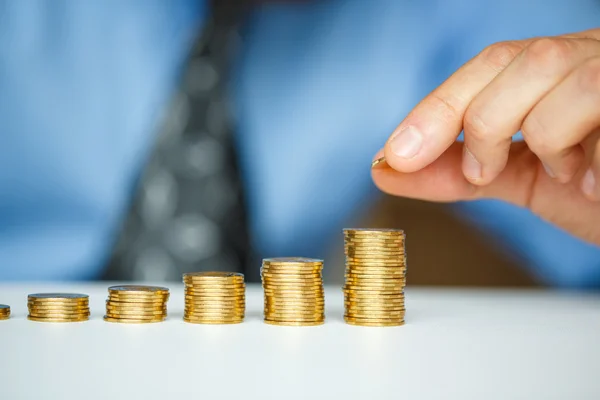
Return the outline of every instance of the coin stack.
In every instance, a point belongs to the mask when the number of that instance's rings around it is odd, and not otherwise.
[[[261,274],[264,291],[264,321],[269,324],[278,325],[307,326],[323,324],[325,319],[324,306],[324,293],[322,276],[323,260],[304,258],[271,258],[263,260]]]
[[[164,287],[129,285],[113,286],[108,288],[109,296],[106,302],[106,314],[103,319],[108,322],[129,323],[147,323],[160,322],[165,320],[167,316],[167,302],[169,298],[169,289]]]
[[[38,294],[32,294],[28,295],[28,306],[29,312],[28,319],[33,321],[42,322],[78,322],[88,320],[90,315],[88,295],[71,293],[40,293]]]
[[[245,286],[243,274],[230,272],[194,272],[183,274],[183,280],[185,287],[185,300],[184,321],[189,323],[206,324],[234,324],[243,322],[245,314]]]
[[[5,320],[9,319],[10,315],[10,307],[7,305],[0,304],[0,320]]]
[[[403,231],[391,229],[344,229],[346,265],[344,293],[345,301],[345,310],[344,319],[349,324],[367,326],[390,326],[403,325],[405,316],[404,293],[406,271],[405,252],[404,246],[405,236]]]

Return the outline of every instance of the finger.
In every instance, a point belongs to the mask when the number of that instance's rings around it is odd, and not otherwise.
[[[587,157],[589,161],[589,165],[581,181],[581,187],[582,191],[587,198],[593,201],[600,201],[600,128],[599,128],[591,135],[587,141],[587,145],[583,147],[586,149]]]
[[[489,185],[485,186],[476,186],[467,181],[463,175],[460,162],[463,149],[463,143],[455,142],[447,151],[434,162],[421,170],[413,173],[404,173],[388,168],[373,169],[372,173],[375,184],[383,191],[393,195],[442,202],[449,202],[482,198],[499,198],[524,207],[529,206],[530,196],[530,189],[535,181],[539,164],[538,160],[528,149],[524,142],[516,143],[511,150],[512,164],[502,172],[500,176]]]
[[[532,151],[536,154],[551,173],[563,182],[570,180],[578,171],[583,164],[584,154],[580,143],[600,125],[600,56],[589,59],[580,65],[534,107],[523,123],[522,130],[524,138]],[[597,53],[600,54],[600,46]]]
[[[499,72],[503,70],[524,47],[528,41],[498,43],[489,47],[454,73],[449,79],[419,103],[416,107],[396,129],[385,145],[385,156],[388,163],[394,169],[404,172],[412,172],[420,170],[438,158],[456,139],[462,130],[462,124],[465,111],[472,100]]]
[[[584,38],[591,39],[600,40],[600,28],[595,28],[593,29],[592,29],[576,33],[566,35],[562,35],[561,37],[570,38]]]
[[[505,168],[512,138],[520,129],[526,117],[536,104],[571,72],[587,59],[600,53],[600,41],[585,39],[542,38],[532,42],[487,86],[477,95],[466,111],[464,122],[465,143],[467,150],[463,158],[463,171],[468,180],[476,184],[488,184]],[[575,173],[578,167],[573,162],[578,161],[571,158],[572,163],[564,165],[572,168],[557,170],[551,169],[560,181],[567,182]]]

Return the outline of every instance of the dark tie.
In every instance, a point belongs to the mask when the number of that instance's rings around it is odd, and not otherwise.
[[[242,187],[235,151],[226,95],[227,72],[237,25],[243,10],[235,1],[215,0],[210,18],[192,50],[185,70],[181,78],[181,87],[174,97],[168,111],[154,150],[140,178],[130,211],[124,223],[104,278],[112,280],[181,280],[182,273],[191,271],[220,270],[250,273],[249,278],[258,276],[258,268],[246,270],[252,263]]]

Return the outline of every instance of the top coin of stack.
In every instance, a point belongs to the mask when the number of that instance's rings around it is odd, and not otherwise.
[[[125,285],[121,286],[113,286],[108,288],[109,296],[106,302],[106,313],[104,320],[109,322],[130,323],[145,323],[160,322],[165,320],[167,315],[167,302],[169,298],[169,289],[164,287],[133,285]]]
[[[0,320],[4,320],[9,319],[10,315],[10,308],[8,305],[0,304]]]
[[[185,300],[184,321],[189,323],[210,324],[233,324],[242,322],[245,315],[245,286],[243,274],[230,272],[194,272],[184,274],[183,279],[185,286]]]
[[[300,326],[319,325],[324,323],[325,316],[324,309],[324,295],[322,275],[323,261],[318,259],[302,258],[272,258],[263,260],[261,274],[264,291],[264,322],[275,325],[291,325]]]
[[[29,312],[28,319],[39,322],[78,322],[88,320],[90,315],[88,295],[71,293],[41,293],[37,294],[32,294],[28,295],[28,306]]]
[[[345,311],[344,318],[347,323],[355,325],[372,326],[392,326],[404,324],[405,311],[404,298],[405,277],[406,273],[405,250],[404,246],[405,236],[403,231],[391,229],[344,229],[346,262],[345,285],[343,290],[345,299]]]

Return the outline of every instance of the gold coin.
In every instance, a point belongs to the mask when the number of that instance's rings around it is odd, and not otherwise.
[[[343,277],[360,278],[368,278],[383,279],[387,278],[398,279],[406,279],[406,271],[399,269],[390,271],[376,270],[362,270],[358,271],[351,269],[347,269]]]
[[[104,321],[109,322],[119,323],[132,324],[154,323],[165,321],[165,318],[158,318],[150,320],[146,319],[133,319],[119,318],[115,318],[108,316],[104,316]]]
[[[324,297],[324,291],[314,290],[305,290],[307,291],[299,290],[275,290],[265,289],[263,294],[267,297],[276,298],[286,299],[285,298],[293,299],[297,298],[312,299],[320,299]]]
[[[203,305],[201,304],[210,305],[217,305],[236,306],[245,304],[244,299],[235,299],[231,300],[227,299],[216,298],[212,298],[202,299],[203,298],[186,299],[185,304],[192,304]]]
[[[111,304],[118,305],[137,305],[144,306],[163,305],[167,303],[167,302],[161,299],[154,300],[140,299],[115,299],[109,297],[106,302]]]
[[[188,272],[183,274],[183,278],[219,279],[244,279],[244,274],[236,272],[214,271],[200,271],[198,272]]]
[[[0,315],[0,320],[8,320],[10,317],[10,313],[8,314],[4,314]]]
[[[344,288],[348,290],[354,289],[355,290],[363,290],[368,291],[366,290],[377,291],[389,291],[395,293],[399,293],[403,291],[405,287],[405,283],[399,284],[394,284],[390,283],[388,284],[376,283],[369,284],[362,282],[358,283],[354,280],[350,281],[347,280]]]
[[[167,303],[170,297],[165,297],[135,296],[128,296],[112,295],[107,296],[107,300],[112,302],[135,303]]]
[[[88,313],[91,311],[89,309],[75,310],[59,310],[55,309],[47,310],[31,309],[31,307],[28,311],[32,314],[55,314],[74,315],[78,315]]]
[[[38,293],[34,294],[28,294],[28,300],[32,300],[55,301],[74,301],[83,300],[87,301],[89,298],[89,296],[85,294],[71,293]]]
[[[386,322],[373,322],[357,321],[350,319],[345,319],[345,322],[350,325],[369,327],[388,327],[401,326],[405,324],[404,320],[400,321]]]
[[[404,248],[400,247],[392,247],[380,246],[373,244],[366,244],[359,246],[345,246],[345,254],[351,253],[371,255],[372,254],[379,255],[400,256],[405,257],[405,252]]]
[[[142,320],[149,320],[164,319],[167,315],[166,313],[156,314],[119,314],[106,312],[105,317],[117,319],[121,319]]]
[[[265,324],[284,326],[316,326],[324,324],[325,320],[311,321],[288,321],[276,320],[264,319]]]
[[[324,298],[317,298],[287,297],[273,297],[267,296],[264,300],[271,303],[284,305],[287,304],[324,304],[325,301]]]
[[[145,317],[152,318],[168,314],[166,311],[139,311],[141,310],[133,311],[128,311],[106,310],[106,315],[114,316],[118,316],[127,318],[132,317],[138,318],[139,317]]]
[[[344,318],[350,318],[356,320],[368,322],[371,322],[384,321],[382,322],[403,320],[405,316],[405,312],[401,313],[381,315],[380,314],[374,315],[363,315],[359,314],[357,315],[353,314],[351,315],[347,313],[344,314]]]
[[[242,286],[243,287],[236,287],[216,286],[210,287],[206,286],[202,287],[198,286],[191,287],[187,285],[184,290],[187,293],[193,293],[198,294],[207,293],[226,294],[228,293],[243,294],[246,292],[246,288]]]
[[[263,282],[263,288],[268,289],[277,289],[281,288],[284,289],[291,289],[295,288],[304,289],[318,289],[323,287],[322,281],[320,282],[309,282],[305,283],[297,282],[279,282],[275,283],[267,282]]]
[[[324,260],[320,259],[309,258],[301,257],[276,257],[274,258],[263,258],[263,264],[318,264],[323,264]]]
[[[280,276],[291,275],[299,277],[307,277],[322,276],[322,269],[306,270],[282,269],[260,269],[260,273],[262,277],[265,273],[271,276]]]
[[[221,319],[238,319],[244,317],[245,313],[237,312],[184,312],[184,316],[187,318],[195,318],[214,319],[212,320]]]
[[[312,279],[316,280],[323,279],[323,274],[321,271],[317,272],[313,272],[309,274],[297,274],[294,272],[276,272],[266,271],[262,270],[261,276],[265,279],[281,279],[304,280]]]
[[[218,301],[223,302],[244,302],[246,297],[242,295],[240,296],[197,296],[185,295],[184,298],[186,302],[209,302],[213,301],[214,302]]]
[[[400,238],[404,239],[405,235],[403,230],[395,229],[372,229],[344,229],[343,233],[345,237],[352,236],[367,237],[387,237]]]
[[[323,312],[325,308],[324,309],[324,305],[288,305],[284,306],[269,304],[265,304],[264,309],[270,311],[275,311],[273,312],[282,311],[290,312],[299,311],[306,312],[310,311],[315,312]]]
[[[345,306],[345,313],[352,316],[357,317],[362,315],[375,318],[375,317],[388,316],[386,317],[393,316],[403,315],[407,312],[405,308],[386,309],[376,308],[362,308],[347,306]]]
[[[84,316],[76,318],[72,318],[50,317],[40,317],[28,315],[27,318],[29,320],[39,322],[81,322],[89,320],[89,316]]]
[[[154,286],[142,285],[119,285],[117,286],[112,286],[108,288],[109,292],[138,294],[136,293],[144,294],[148,293],[161,294],[169,294],[169,289],[165,287]]]
[[[404,302],[405,298],[404,295],[359,295],[345,294],[344,297],[345,301],[366,302],[366,301],[379,302]]]
[[[185,286],[191,288],[202,288],[200,289],[209,288],[214,288],[212,287],[219,288],[245,288],[245,283],[242,281],[238,282],[224,281],[197,281],[195,282],[185,283]]]
[[[46,311],[42,311],[30,310],[28,313],[29,315],[41,317],[41,316],[62,317],[68,318],[81,316],[90,315],[90,311],[89,310],[84,312],[70,312],[52,311],[48,312]]]
[[[243,319],[229,320],[213,320],[199,319],[195,319],[183,318],[183,319],[186,323],[199,324],[216,324],[214,325],[221,324],[238,324],[243,322]]]
[[[107,309],[124,310],[155,310],[157,311],[162,310],[166,310],[167,306],[164,304],[148,305],[140,306],[139,303],[131,304],[121,304],[117,305],[112,303],[107,303],[106,306]]]
[[[222,304],[218,303],[210,304],[196,304],[186,303],[185,306],[186,308],[195,309],[222,309],[227,310],[232,309],[236,310],[245,308],[245,304]]]
[[[406,283],[406,280],[402,278],[386,278],[382,279],[378,278],[365,278],[347,277],[345,280],[346,285],[364,286],[377,287],[377,288],[384,287],[404,287]]]
[[[29,312],[32,313],[55,313],[76,314],[90,312],[90,311],[89,307],[81,308],[70,308],[72,309],[64,308],[46,308],[32,307],[28,307]]]
[[[270,301],[279,301],[283,302],[288,301],[290,302],[297,301],[316,302],[325,300],[323,293],[293,293],[273,294],[265,291],[264,297],[265,301],[267,299]]]

